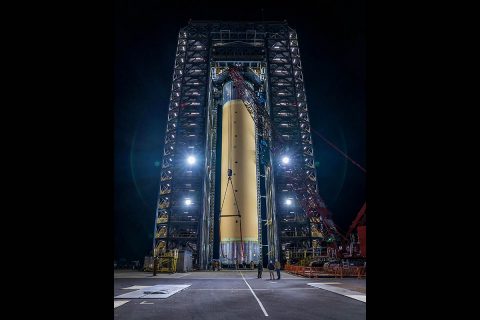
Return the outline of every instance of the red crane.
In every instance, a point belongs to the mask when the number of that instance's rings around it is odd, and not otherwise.
[[[344,245],[348,242],[348,238],[340,233],[334,222],[329,218],[330,214],[324,202],[316,191],[310,185],[305,182],[311,177],[305,176],[305,172],[297,168],[293,168],[291,174],[292,188],[301,207],[309,218],[319,224],[320,228],[330,236],[339,237]],[[272,154],[278,154],[281,149],[285,144],[281,135],[277,133],[274,127],[270,122],[270,117],[267,111],[258,100],[252,89],[245,85],[245,80],[236,67],[230,67],[227,72],[234,83],[238,93],[245,104],[249,113],[253,119],[256,126],[260,121],[263,126],[263,135],[265,140],[271,140],[272,135],[280,143],[273,147],[269,143]],[[318,132],[309,128],[323,140],[366,174],[366,170]],[[366,204],[364,204],[358,215],[358,221],[364,215]],[[334,245],[338,248],[335,240]],[[351,233],[350,229],[347,236]]]

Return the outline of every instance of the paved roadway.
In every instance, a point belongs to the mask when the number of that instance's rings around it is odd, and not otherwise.
[[[355,320],[366,319],[366,302],[365,289],[365,279],[337,278],[328,278],[306,279],[283,272],[280,280],[270,281],[268,272],[263,271],[263,279],[257,279],[256,271],[242,271],[198,272],[170,274],[158,274],[154,278],[151,273],[135,272],[114,272],[114,297],[136,290],[135,289],[123,289],[133,286],[174,285],[190,285],[189,287],[165,299],[128,299],[114,298],[114,319],[166,319],[170,320],[183,319],[215,320],[256,319],[302,319]],[[320,288],[308,285],[308,283],[323,283]],[[348,296],[361,297],[358,300]]]

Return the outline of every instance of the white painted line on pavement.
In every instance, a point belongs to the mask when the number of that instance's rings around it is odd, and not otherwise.
[[[242,278],[241,277],[229,278],[204,278],[198,277],[200,278],[188,278],[188,280],[242,280]],[[244,278],[250,280],[257,279],[257,277],[253,277],[251,278]],[[178,279],[176,278],[169,278],[172,279]]]
[[[144,301],[143,301],[139,304],[153,304],[155,303],[151,303]]]
[[[366,294],[364,294],[360,292],[350,290],[339,287],[331,286],[324,283],[307,283],[308,285],[322,289],[328,291],[348,297],[354,299],[361,301],[366,303]]]
[[[232,290],[245,290],[247,291],[251,289],[239,288],[195,288],[193,289],[189,289],[189,291],[202,290],[221,290],[225,291]],[[255,290],[257,290],[256,288]]]
[[[121,288],[124,290],[138,290],[150,287],[152,286],[130,286],[132,287]]]
[[[240,271],[240,275],[241,274],[244,281],[247,285],[252,293],[259,304],[264,314],[264,315],[268,317],[268,314],[265,309],[263,305],[254,292],[248,283],[245,279],[242,273]]]
[[[194,278],[188,278],[188,280],[242,280],[242,278],[241,277],[221,278],[207,278],[198,277]],[[282,276],[281,280],[295,280],[310,281],[313,279],[301,278],[283,278]],[[250,280],[258,279],[259,280],[270,280],[266,278],[265,278],[249,277],[245,277],[245,279]],[[176,278],[164,278],[167,279],[178,279]],[[156,278],[159,279],[161,278]]]
[[[318,288],[277,288],[273,289],[269,288],[262,288],[260,289],[253,289],[251,290],[258,291],[269,291],[273,290],[277,291],[286,290],[318,290]],[[232,288],[226,288],[228,289],[222,288],[195,288],[193,289],[189,289],[189,291],[202,290],[209,290],[207,291],[213,290],[211,291],[220,290],[226,291],[235,290],[243,290],[247,291],[251,289]]]
[[[345,295],[348,297],[361,301],[366,303],[366,295]]]
[[[116,308],[130,301],[131,300],[114,300],[114,308]]]
[[[190,273],[186,273],[186,274],[181,275],[177,277],[175,277],[175,279],[184,277],[190,275]]]

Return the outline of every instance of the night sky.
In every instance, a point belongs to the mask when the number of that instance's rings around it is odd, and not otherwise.
[[[150,254],[153,238],[155,211],[160,179],[160,164],[162,160],[163,146],[177,37],[179,29],[187,25],[189,19],[198,20],[262,20],[261,5],[249,6],[241,1],[241,10],[235,10],[231,1],[228,7],[204,7],[182,4],[166,6],[157,1],[116,1],[114,16],[114,115],[115,119],[114,164],[114,196],[115,258],[140,259]],[[297,31],[312,129],[322,134],[366,169],[366,94],[365,5],[362,0],[343,5],[341,1],[320,1],[315,5],[305,5],[299,8],[283,8],[279,0],[276,7],[264,5],[263,20],[285,20]],[[366,200],[366,174],[350,162],[316,135],[312,133],[320,194],[333,214],[333,220],[345,232]]]

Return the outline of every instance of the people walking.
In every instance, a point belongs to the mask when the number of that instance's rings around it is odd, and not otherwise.
[[[270,276],[270,280],[275,280],[274,273],[275,266],[274,265],[272,260],[271,259],[267,267],[269,271]]]
[[[258,278],[262,278],[263,266],[261,260],[258,263],[257,270],[258,268]]]

